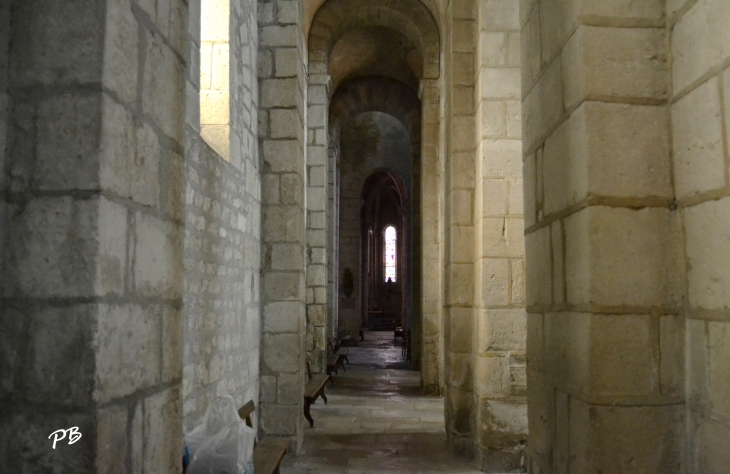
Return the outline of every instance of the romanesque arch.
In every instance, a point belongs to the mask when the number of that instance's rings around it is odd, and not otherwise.
[[[440,46],[439,32],[434,18],[424,4],[417,0],[399,0],[395,1],[381,0],[370,1],[365,4],[358,0],[330,0],[321,7],[315,16],[309,34],[309,71],[313,74],[328,74],[329,56],[338,40],[349,31],[360,28],[378,26],[389,28],[404,35],[416,45],[423,59],[423,79],[438,79],[440,64],[439,58]]]

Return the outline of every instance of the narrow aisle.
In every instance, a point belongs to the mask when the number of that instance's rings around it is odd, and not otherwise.
[[[385,332],[366,332],[365,341],[358,347],[351,347],[348,355],[352,365],[346,365],[346,371],[334,376],[335,384],[327,387],[328,405],[319,400],[312,407],[315,428],[306,427],[303,451],[300,456],[287,455],[282,465],[281,474],[384,474],[438,472],[468,474],[479,473],[471,463],[454,459],[448,454],[444,424],[443,398],[421,395],[419,372],[410,369],[410,364],[401,357],[402,342],[393,343],[393,331]]]

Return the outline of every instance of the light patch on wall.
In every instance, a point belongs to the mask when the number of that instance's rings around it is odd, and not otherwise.
[[[201,7],[201,31],[200,106],[201,136],[225,161],[230,161],[230,55],[229,51],[230,29],[230,0],[202,0]]]

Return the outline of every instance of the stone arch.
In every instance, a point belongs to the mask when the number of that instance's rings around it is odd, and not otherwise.
[[[316,12],[309,34],[309,70],[311,74],[327,74],[329,56],[338,40],[346,33],[355,29],[366,27],[379,26],[392,29],[406,36],[419,50],[423,58],[423,79],[435,79],[439,77],[440,40],[438,27],[431,13],[424,4],[417,0],[372,0],[364,4],[359,0],[329,0]]]
[[[349,81],[341,86],[334,95],[331,102],[329,123],[333,128],[338,126],[341,119],[349,115],[354,116],[364,112],[379,111],[392,116],[402,123],[409,132],[414,153],[420,152],[421,127],[421,102],[413,91],[400,82],[386,78],[378,77],[376,78],[362,78]]]

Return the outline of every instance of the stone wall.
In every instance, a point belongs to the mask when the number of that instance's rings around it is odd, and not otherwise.
[[[223,73],[230,79],[225,88],[231,91],[230,132],[225,134],[228,156],[224,157],[209,145],[210,136],[200,138],[201,121],[196,113],[200,92],[201,73],[196,60],[190,60],[187,77],[187,97],[185,221],[185,287],[183,312],[185,328],[183,395],[184,427],[187,432],[198,424],[215,395],[232,395],[239,406],[252,399],[258,406],[259,388],[260,310],[260,183],[257,134],[258,90],[256,67],[258,36],[256,3],[252,1],[236,1],[231,3],[230,11],[231,57],[218,60],[227,63],[222,72],[212,68],[213,75]],[[205,1],[190,1],[191,17],[188,38],[188,56],[195,59],[200,51],[200,18],[211,14],[207,9],[222,6]]]
[[[520,466],[520,444],[527,438],[526,369],[526,315],[524,299],[524,241],[520,67],[519,1],[479,2],[477,26],[478,40],[467,38],[475,46],[479,90],[476,101],[478,151],[475,170],[476,185],[474,198],[475,230],[475,301],[477,324],[477,343],[475,349],[475,402],[477,409],[477,452],[482,468],[487,472],[506,471]]]
[[[670,34],[671,80],[670,100],[674,187],[680,219],[684,224],[684,251],[687,264],[686,329],[686,382],[688,454],[686,473],[726,472],[730,467],[730,323],[730,186],[728,145],[730,130],[730,43],[727,33],[730,22],[730,3],[716,0],[684,1],[667,1],[667,17]],[[677,328],[675,337],[682,338],[681,328]]]
[[[0,296],[2,389],[1,393],[0,463],[8,472],[48,471],[177,473],[182,453],[181,436],[182,333],[183,141],[187,7],[185,2],[63,0],[58,2],[12,1],[8,141],[4,180],[9,212],[1,227],[8,230],[0,247],[4,249]],[[55,430],[77,426],[83,437],[76,444],[50,447],[49,435]]]
[[[684,253],[681,248],[681,214],[674,199],[679,181],[672,179],[672,149],[670,145],[670,83],[665,2],[657,0],[635,2],[582,0],[566,3],[544,0],[522,2],[523,143],[527,265],[529,425],[529,467],[531,473],[584,472],[684,472],[685,415],[684,410]]]
[[[262,270],[261,295],[262,305],[261,382],[261,418],[263,432],[269,435],[289,436],[299,448],[303,439],[302,423],[303,391],[305,376],[306,297],[305,284],[306,211],[307,207],[306,181],[306,72],[304,66],[304,40],[301,25],[301,2],[286,0],[258,2],[260,36],[258,66],[260,91],[259,134],[262,189]]]
[[[331,215],[334,203],[331,199],[332,186],[330,180],[332,164],[329,157],[328,142],[328,100],[331,89],[330,77],[326,75],[310,74],[308,78],[307,97],[307,126],[307,236],[306,263],[307,267],[306,288],[307,339],[306,343],[307,357],[315,371],[324,372],[326,368],[327,338],[333,337],[331,303],[328,297],[329,285],[333,276],[330,272],[330,265],[333,231]]]

